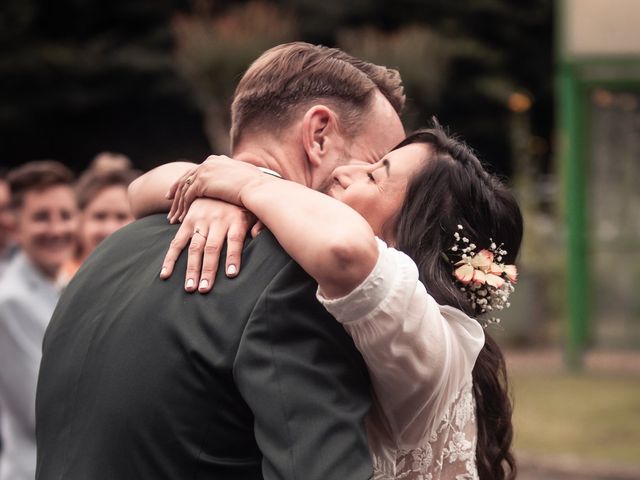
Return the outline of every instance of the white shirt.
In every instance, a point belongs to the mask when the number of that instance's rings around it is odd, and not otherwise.
[[[33,266],[24,253],[20,252],[11,261],[0,281],[0,423],[2,442],[2,451],[0,455],[0,480],[31,480],[35,479],[36,457],[35,424],[35,399],[37,378],[41,357],[43,336],[60,294],[57,286]]]
[[[388,247],[378,238],[379,257],[372,273],[353,291],[340,299],[325,299],[319,291],[318,298],[332,315],[344,325],[367,364],[374,392],[374,404],[368,419],[369,443],[374,465],[374,479],[440,480],[477,479],[475,452],[477,433],[471,373],[478,355],[484,344],[484,333],[481,325],[458,309],[437,304],[420,281],[415,263],[403,253]]]

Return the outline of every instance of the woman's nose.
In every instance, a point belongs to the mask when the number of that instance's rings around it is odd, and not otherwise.
[[[334,170],[333,175],[334,180],[344,188],[346,188],[356,181],[362,176],[362,166],[349,165],[345,165],[339,167]]]
[[[356,178],[360,176],[365,176],[372,169],[372,165],[364,164],[351,164],[349,165],[345,165],[338,167],[334,170],[334,176],[347,177],[352,178]]]
[[[350,175],[349,169],[347,165],[343,165],[335,168],[332,174],[333,179],[344,187],[347,182],[349,181]]]

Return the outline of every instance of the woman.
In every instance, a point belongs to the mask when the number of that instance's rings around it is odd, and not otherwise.
[[[101,241],[120,228],[134,220],[127,196],[127,189],[130,183],[139,176],[138,170],[115,168],[108,169],[96,168],[91,168],[82,175],[76,185],[76,195],[81,214],[78,233],[78,248],[75,256],[64,265],[61,274],[61,279],[65,285],[73,276],[84,261],[93,251]]]
[[[272,231],[284,248],[319,284],[318,298],[351,335],[369,367],[376,400],[367,422],[376,478],[385,479],[499,479],[515,477],[515,462],[510,450],[512,436],[511,407],[506,391],[506,373],[501,351],[473,317],[503,305],[516,272],[510,265],[518,251],[522,233],[522,216],[512,194],[484,169],[468,147],[450,138],[438,127],[411,135],[378,164],[339,167],[334,173],[334,183],[328,192],[334,199],[301,186],[265,175],[254,167],[221,157],[200,167],[177,192],[172,216],[180,217],[195,197],[210,196],[247,208]],[[377,235],[396,248],[390,248]]]

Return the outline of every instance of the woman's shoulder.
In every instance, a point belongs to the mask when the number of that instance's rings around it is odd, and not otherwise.
[[[387,266],[387,271],[392,268],[400,272],[406,281],[418,283],[417,289],[413,292],[409,289],[405,292],[412,293],[414,297],[424,297],[431,303],[437,307],[438,311],[444,320],[454,327],[454,333],[461,333],[466,338],[470,337],[480,348],[484,343],[484,331],[481,325],[476,319],[471,317],[459,308],[451,305],[439,304],[432,296],[429,292],[429,286],[422,283],[419,278],[418,268],[413,259],[401,251],[389,246],[381,239],[377,239],[381,254],[388,257]]]

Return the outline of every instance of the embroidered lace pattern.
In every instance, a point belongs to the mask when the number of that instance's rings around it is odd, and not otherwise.
[[[477,428],[475,412],[475,403],[471,384],[467,383],[461,390],[457,398],[451,405],[427,443],[417,448],[408,450],[396,450],[395,455],[395,465],[385,465],[381,458],[373,453],[374,469],[374,480],[478,480],[475,457],[477,438]]]

